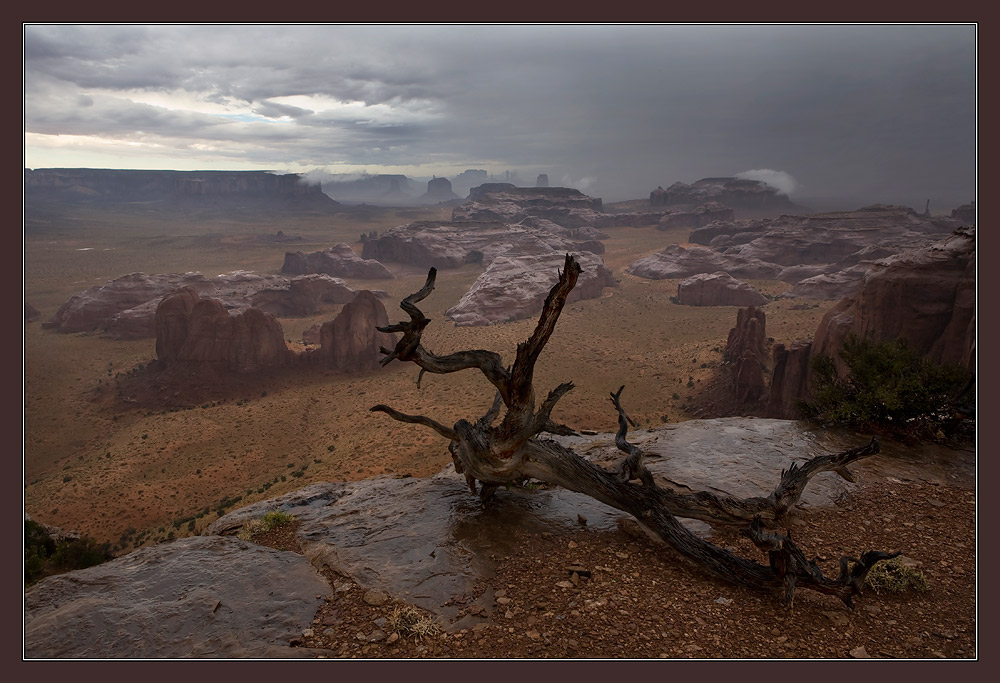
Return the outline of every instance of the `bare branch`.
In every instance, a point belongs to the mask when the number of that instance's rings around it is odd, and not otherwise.
[[[644,453],[640,448],[629,443],[627,439],[628,424],[637,425],[634,421],[626,415],[620,401],[620,397],[625,385],[621,385],[617,392],[611,393],[611,400],[617,410],[619,418],[619,428],[615,440],[617,448],[628,455],[619,466],[618,475],[622,481],[629,481],[636,478],[640,479],[644,485],[655,488],[655,483],[651,474],[643,463]]]
[[[394,419],[403,422],[421,424],[429,427],[442,436],[450,440],[457,438],[455,430],[444,426],[430,418],[418,415],[417,416],[405,414],[382,404],[371,407],[369,412],[384,412]]]

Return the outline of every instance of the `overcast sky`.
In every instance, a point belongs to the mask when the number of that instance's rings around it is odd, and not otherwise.
[[[524,185],[545,171],[552,185],[569,185],[609,201],[645,197],[656,186],[763,169],[795,198],[840,196],[922,207],[925,200],[964,203],[976,197],[976,27],[972,25],[718,25],[536,26],[514,25],[345,25],[27,25],[24,29],[25,167],[263,170],[304,173],[404,173],[412,177],[453,176],[468,168],[515,172]]]

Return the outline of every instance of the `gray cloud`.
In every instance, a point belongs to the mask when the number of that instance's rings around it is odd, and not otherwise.
[[[968,201],[975,191],[976,119],[976,34],[974,25],[826,26],[597,26],[326,26],[322,25],[110,26],[37,25],[25,27],[25,129],[28,134],[93,136],[108,140],[144,140],[157,145],[160,168],[172,149],[186,162],[202,148],[205,160],[301,170],[313,167],[336,173],[339,166],[422,170],[424,174],[455,175],[465,168],[518,171],[527,180],[544,171],[552,178],[589,179],[588,192],[612,200],[645,196],[654,186],[757,169],[776,169],[798,182],[792,196],[826,196],[920,204],[928,197]],[[37,139],[29,136],[27,163]]]

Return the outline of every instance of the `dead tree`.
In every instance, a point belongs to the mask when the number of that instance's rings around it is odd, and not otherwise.
[[[413,362],[420,368],[418,383],[425,372],[442,374],[477,368],[495,388],[497,394],[489,411],[473,422],[463,419],[449,427],[425,416],[405,414],[382,404],[371,407],[400,421],[424,425],[447,439],[456,470],[464,475],[471,491],[487,503],[499,486],[534,479],[582,493],[635,517],[643,527],[699,566],[728,581],[755,589],[783,592],[785,603],[791,605],[796,588],[806,588],[836,596],[852,609],[852,597],[859,593],[866,574],[877,562],[900,554],[872,550],[859,558],[841,557],[839,576],[827,578],[816,564],[809,561],[789,536],[773,530],[792,509],[812,475],[831,470],[852,481],[846,465],[879,452],[877,441],[838,454],[821,456],[782,472],[778,485],[768,496],[739,499],[707,492],[679,493],[658,486],[645,466],[643,451],[627,441],[628,417],[620,401],[624,385],[610,396],[620,421],[615,444],[626,456],[615,471],[610,472],[541,434],[573,435],[577,432],[551,419],[556,402],[575,386],[570,381],[557,386],[537,405],[533,382],[534,365],[551,334],[582,269],[572,256],[567,254],[564,267],[546,299],[533,334],[518,346],[513,364],[506,367],[497,353],[484,350],[466,350],[439,356],[421,346],[421,334],[429,321],[416,305],[433,291],[437,271],[431,267],[423,288],[403,299],[400,306],[410,319],[383,328],[379,331],[403,334],[393,350],[383,349],[382,366],[394,360]],[[735,525],[770,559],[767,566],[739,557],[694,534],[679,522],[677,517],[694,518],[714,524]],[[506,410],[498,424],[501,408]]]

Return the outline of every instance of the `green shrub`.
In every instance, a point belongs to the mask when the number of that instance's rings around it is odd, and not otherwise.
[[[31,520],[25,520],[25,585],[29,585],[50,574],[85,568],[100,564],[112,558],[108,543],[99,543],[87,537],[67,539],[57,542],[52,538],[43,526]]]
[[[257,537],[282,525],[293,522],[295,519],[293,515],[277,510],[271,510],[261,517],[255,518],[245,523],[237,533],[237,537],[246,541],[252,541]]]
[[[815,381],[812,401],[803,401],[799,403],[803,416],[827,424],[837,424],[863,431],[882,432],[902,437],[939,438],[955,416],[955,408],[965,400],[973,382],[972,375],[961,367],[939,365],[922,357],[902,340],[876,343],[850,335],[838,353],[848,368],[847,377],[839,377],[832,358],[823,354],[811,360]]]

